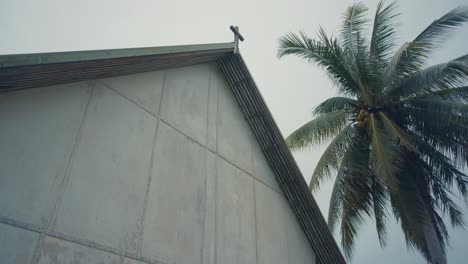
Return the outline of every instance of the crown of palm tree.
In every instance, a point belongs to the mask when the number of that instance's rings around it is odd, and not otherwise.
[[[367,8],[361,3],[350,6],[345,13],[339,38],[329,37],[321,28],[316,39],[311,39],[303,33],[290,33],[281,38],[278,56],[296,55],[315,63],[325,70],[338,89],[341,96],[328,99],[315,108],[315,118],[291,134],[286,140],[292,150],[302,149],[327,140],[331,141],[318,163],[310,182],[311,191],[316,190],[322,181],[336,174],[329,210],[328,223],[331,230],[340,222],[341,243],[346,257],[351,257],[359,225],[368,217],[374,217],[379,240],[383,248],[386,244],[386,234],[387,218],[391,212],[400,223],[408,247],[419,250],[430,263],[446,263],[445,247],[449,237],[443,217],[448,216],[452,225],[459,227],[464,225],[462,211],[453,199],[455,189],[467,201],[468,176],[461,171],[468,163],[468,55],[440,64],[424,68],[427,60],[433,49],[441,45],[455,28],[468,21],[468,7],[458,7],[436,20],[412,41],[396,49],[396,23],[399,15],[395,2],[386,5],[382,0],[377,6],[370,36],[363,33],[369,22],[366,17]]]

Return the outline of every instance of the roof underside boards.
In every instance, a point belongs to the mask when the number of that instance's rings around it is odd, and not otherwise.
[[[124,49],[93,51],[64,52],[54,53],[11,55],[0,56],[0,91],[35,87],[100,78],[116,76],[186,66],[218,60],[223,56],[233,52],[234,48],[233,42],[224,44],[190,45],[167,47]]]
[[[234,43],[194,45],[163,47],[71,52],[13,55],[0,56],[0,91],[37,87],[130,74],[191,65],[213,61],[217,61],[227,80],[243,112],[245,118],[253,131],[293,210],[313,249],[319,264],[343,264],[345,261],[332,235],[329,231],[326,223],[314,198],[309,190],[300,170],[286,145],[282,135],[243,60],[240,54],[234,54]]]

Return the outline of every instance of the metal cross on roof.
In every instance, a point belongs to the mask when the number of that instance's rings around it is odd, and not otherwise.
[[[239,53],[239,40],[242,41],[244,41],[244,37],[240,34],[238,26],[235,26],[231,25],[230,28],[231,30],[234,34],[234,38],[235,48],[234,53]]]

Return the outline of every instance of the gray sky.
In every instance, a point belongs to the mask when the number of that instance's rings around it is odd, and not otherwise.
[[[276,59],[277,39],[286,32],[303,30],[312,37],[321,24],[328,33],[337,32],[343,10],[356,1],[342,0],[290,0],[286,1],[264,0],[251,1],[245,0],[227,1],[213,0],[183,1],[177,0],[165,1],[155,0],[113,1],[82,0],[78,1],[60,0],[1,0],[0,5],[0,30],[2,37],[0,44],[0,54],[47,52],[138,47],[223,42],[230,42],[233,37],[228,28],[230,24],[237,24],[246,39],[241,45],[241,52],[249,67],[282,132],[286,136],[310,119],[313,107],[327,98],[336,95],[333,85],[317,67],[295,58]],[[425,263],[420,255],[407,251],[402,233],[398,225],[392,222],[389,232],[389,242],[386,250],[381,250],[376,235],[373,222],[369,221],[361,229],[353,263]],[[468,0],[406,0],[399,3],[402,14],[399,31],[401,42],[411,40],[434,20],[458,5],[468,4]],[[468,53],[468,27],[464,26],[442,49],[434,54],[431,64],[441,62]],[[450,229],[451,246],[448,250],[449,263],[466,263],[468,236],[468,231]],[[296,153],[295,157],[306,179],[308,180],[323,150],[323,145],[306,152]],[[328,204],[331,188],[330,181],[315,196],[325,216],[328,211]],[[373,13],[378,1],[364,1]]]

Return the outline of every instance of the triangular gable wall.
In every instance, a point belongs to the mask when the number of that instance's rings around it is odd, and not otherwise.
[[[76,83],[15,91],[0,94],[0,114],[3,128],[0,132],[0,166],[8,175],[0,179],[0,235],[0,244],[6,245],[0,255],[0,259],[7,259],[12,252],[21,253],[26,261],[35,258],[41,263],[47,263],[55,259],[64,262],[74,259],[77,252],[89,262],[112,261],[124,256],[128,263],[279,263],[315,263],[315,256],[286,199],[223,73],[215,62],[198,65]]]

